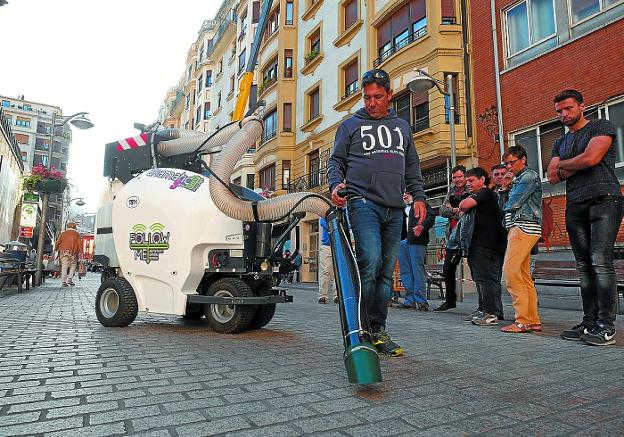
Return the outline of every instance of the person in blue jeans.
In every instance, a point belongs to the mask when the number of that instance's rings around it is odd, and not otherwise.
[[[398,257],[402,284],[406,291],[406,296],[399,308],[416,308],[421,311],[429,311],[429,305],[426,296],[426,278],[425,270],[427,246],[429,242],[429,230],[433,227],[435,220],[435,213],[429,204],[426,203],[427,210],[426,217],[420,225],[414,214],[414,210],[409,207],[407,238],[400,242]]]
[[[413,140],[410,125],[390,108],[392,93],[389,75],[379,68],[364,73],[361,83],[364,107],[347,119],[338,127],[334,144],[328,163],[327,170],[332,202],[335,206],[342,207],[347,206],[356,248],[356,254],[361,283],[361,294],[368,316],[373,342],[379,353],[391,356],[401,356],[404,349],[392,340],[386,330],[387,302],[391,295],[392,280],[404,217],[404,193],[410,194],[414,200],[413,206],[418,222],[422,223],[426,214],[425,197],[419,159]],[[342,197],[342,189],[346,189],[346,197]]]

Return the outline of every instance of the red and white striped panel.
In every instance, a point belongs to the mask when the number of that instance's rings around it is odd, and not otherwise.
[[[122,151],[131,149],[135,149],[139,147],[147,145],[148,133],[144,133],[137,136],[124,139],[117,142],[117,151]]]

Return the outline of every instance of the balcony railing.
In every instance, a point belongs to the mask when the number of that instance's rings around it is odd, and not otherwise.
[[[328,168],[324,167],[313,173],[304,175],[289,182],[287,188],[288,192],[291,193],[306,191],[318,187],[326,186],[328,182],[327,177],[327,169]]]
[[[263,143],[268,141],[276,137],[277,135],[277,130],[275,129],[271,131],[265,131],[262,136],[262,141]]]
[[[410,34],[405,38],[397,42],[393,43],[389,49],[382,53],[378,58],[374,60],[374,67],[377,67],[383,62],[395,53],[401,49],[421,38],[427,34],[427,28],[428,27],[424,26],[418,29],[414,32]]]
[[[455,16],[444,16],[443,15],[441,24],[444,25],[453,25],[457,24],[457,17]]]
[[[20,148],[12,132],[11,126],[9,122],[5,119],[5,115],[2,108],[0,108],[0,124],[3,132],[2,132],[5,136],[9,144],[14,157],[20,168],[23,172],[24,166],[21,157],[21,153]]]
[[[237,22],[230,17],[227,17],[219,27],[213,38],[209,43],[206,49],[206,57],[210,57],[216,47],[227,30],[229,26],[235,26]]]
[[[416,120],[414,124],[412,125],[412,129],[413,133],[416,133],[429,128],[430,127],[429,122],[429,117],[427,116]]]

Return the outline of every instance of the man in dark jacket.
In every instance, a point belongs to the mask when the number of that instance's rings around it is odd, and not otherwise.
[[[419,224],[412,208],[409,208],[408,224],[407,229],[407,238],[400,242],[398,257],[402,284],[406,291],[406,296],[403,303],[398,307],[403,308],[416,308],[421,311],[429,311],[429,306],[426,296],[426,275],[425,270],[427,246],[429,242],[429,231],[433,226],[435,219],[435,212],[427,202],[427,213],[424,221]]]
[[[362,298],[366,308],[374,343],[380,353],[392,356],[403,355],[403,349],[390,338],[386,331],[387,301],[391,296],[392,279],[401,233],[404,203],[402,194],[409,193],[414,200],[413,208],[420,224],[426,215],[425,198],[419,160],[413,140],[410,126],[405,120],[398,118],[390,106],[392,93],[389,75],[384,70],[374,69],[363,74],[361,85],[365,107],[359,110],[340,125],[337,131],[334,146],[328,162],[328,177],[333,205],[340,207],[347,205],[354,237],[362,290]],[[346,198],[340,195],[346,189]]]

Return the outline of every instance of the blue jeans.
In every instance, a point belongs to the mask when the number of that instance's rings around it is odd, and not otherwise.
[[[387,301],[392,295],[392,280],[401,233],[404,216],[403,209],[384,207],[363,198],[356,198],[348,200],[348,211],[355,242],[357,260],[361,283],[363,301],[368,314],[370,329],[374,333],[384,330],[387,317]]]
[[[426,290],[425,263],[427,245],[409,244],[407,240],[400,241],[398,257],[400,269],[401,279],[406,292],[404,303],[411,305],[415,303],[428,303],[425,296]]]
[[[617,282],[613,262],[613,250],[622,217],[622,204],[623,198],[619,196],[601,196],[579,203],[568,203],[566,207],[566,226],[570,242],[576,261],[579,273],[581,293],[584,313],[583,324],[588,327],[592,327],[599,319],[608,327],[613,328],[616,315],[617,293]]]

